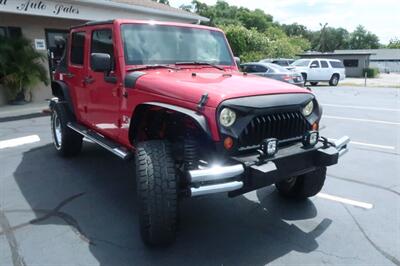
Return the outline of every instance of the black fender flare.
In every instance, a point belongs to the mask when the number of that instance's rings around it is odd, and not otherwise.
[[[212,137],[211,133],[207,120],[202,114],[187,108],[182,107],[164,103],[158,102],[144,102],[137,106],[134,111],[133,114],[131,121],[131,126],[135,126],[134,125],[137,120],[137,109],[144,106],[154,106],[159,107],[180,113],[186,115],[194,120],[197,124],[210,139]],[[131,135],[132,139],[134,139],[135,135]]]
[[[60,100],[58,101],[66,102],[69,108],[73,115],[75,115],[74,108],[72,103],[72,99],[71,99],[68,85],[64,82],[63,81],[55,80],[56,81],[52,81],[51,86],[52,90],[52,94]]]

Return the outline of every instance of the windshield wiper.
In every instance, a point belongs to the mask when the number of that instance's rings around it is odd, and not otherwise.
[[[190,62],[176,62],[175,65],[199,65],[199,66],[203,65],[210,66],[217,69],[222,70],[224,71],[225,69],[214,64],[205,62],[192,61]]]
[[[152,65],[145,65],[140,67],[132,68],[127,70],[128,72],[137,71],[143,70],[150,69],[164,68],[176,70],[180,70],[182,68],[174,67],[169,65],[159,64],[156,64]]]

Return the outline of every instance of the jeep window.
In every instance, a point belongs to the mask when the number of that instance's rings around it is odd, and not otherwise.
[[[308,66],[310,62],[310,60],[303,59],[299,59],[301,60],[298,60],[292,63],[293,66],[305,67],[309,67]]]
[[[102,53],[109,54],[111,59],[111,62],[113,62],[113,66],[115,66],[114,61],[114,51],[112,35],[112,31],[109,29],[103,29],[99,30],[94,30],[92,33],[91,50],[91,54],[94,53]]]
[[[71,55],[70,60],[72,64],[77,65],[83,65],[84,63],[84,52],[85,36],[85,32],[74,32],[73,34],[72,32],[71,45]]]
[[[329,66],[327,62],[328,61],[320,61],[321,63],[321,67],[324,68],[329,68]]]
[[[344,68],[344,66],[342,62],[340,61],[329,61],[330,64],[332,68]]]
[[[125,24],[121,26],[126,64],[131,65],[173,64],[177,62],[202,62],[220,65],[233,65],[233,60],[225,38],[221,32],[206,29],[190,28],[173,26],[153,25],[145,24],[141,25],[133,24]]]

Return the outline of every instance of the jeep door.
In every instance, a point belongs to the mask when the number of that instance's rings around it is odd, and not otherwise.
[[[318,60],[313,60],[310,65],[309,68],[307,78],[308,81],[320,81],[322,77],[321,69],[320,64]]]
[[[79,122],[88,123],[87,110],[88,98],[87,98],[85,85],[83,82],[86,72],[88,62],[87,51],[87,45],[86,30],[79,29],[75,31],[73,30],[69,38],[68,53],[68,64],[67,73],[60,75],[60,79],[61,79],[67,84],[73,104],[75,110],[75,114]]]
[[[93,127],[104,135],[111,137],[117,136],[119,131],[119,126],[120,96],[120,92],[117,77],[117,64],[115,64],[115,52],[113,42],[113,34],[112,25],[99,28],[93,28],[90,32],[90,49],[89,54],[97,53],[108,54],[111,59],[111,70],[109,73],[92,71],[91,62],[89,62],[87,74],[85,81],[89,96],[89,119]]]

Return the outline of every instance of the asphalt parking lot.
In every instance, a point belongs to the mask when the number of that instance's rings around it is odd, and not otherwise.
[[[176,243],[169,248],[152,250],[142,244],[137,228],[137,211],[135,205],[135,186],[132,164],[121,161],[101,148],[86,142],[80,156],[66,160],[57,156],[51,142],[48,116],[0,123],[0,265],[244,265],[400,265],[400,90],[387,88],[319,87],[312,88],[325,108],[321,134],[332,139],[347,135],[352,138],[351,151],[343,157],[339,165],[329,168],[326,184],[321,194],[305,202],[295,202],[284,200],[278,196],[273,186],[232,199],[222,194],[182,201],[179,231]],[[23,144],[12,139],[26,137]]]

